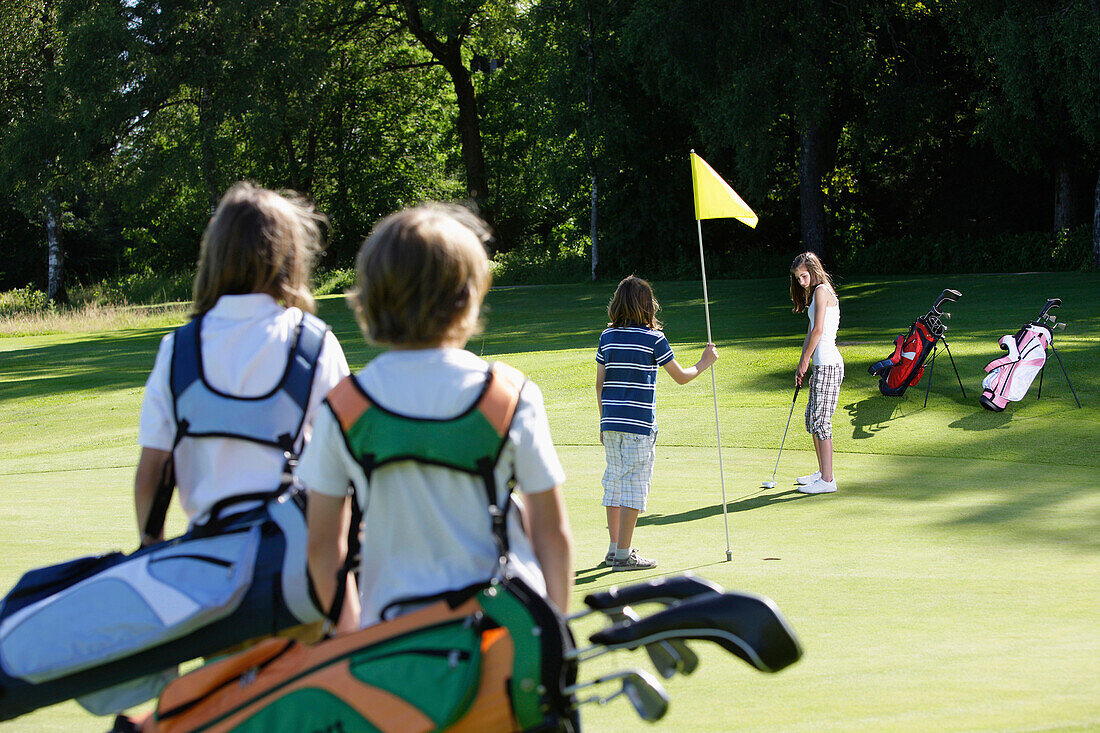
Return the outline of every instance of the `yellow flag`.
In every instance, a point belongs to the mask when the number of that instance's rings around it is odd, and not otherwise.
[[[752,210],[728,184],[699,156],[692,151],[690,155],[692,173],[695,211],[695,219],[734,218],[755,229],[759,219]]]

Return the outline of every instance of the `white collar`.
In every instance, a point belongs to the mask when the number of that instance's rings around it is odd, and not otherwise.
[[[268,314],[277,315],[284,310],[272,296],[264,293],[252,293],[240,295],[221,295],[214,306],[205,314],[210,317],[234,320],[242,320],[254,318]]]

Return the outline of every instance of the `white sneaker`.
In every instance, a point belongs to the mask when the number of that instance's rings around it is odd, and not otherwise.
[[[834,480],[827,482],[821,479],[816,480],[815,482],[809,485],[801,486],[798,489],[799,492],[807,494],[820,494],[836,492],[837,488],[835,477]]]
[[[796,483],[802,486],[811,485],[816,481],[821,478],[822,475],[820,471],[816,471],[813,473],[808,475],[797,477]]]

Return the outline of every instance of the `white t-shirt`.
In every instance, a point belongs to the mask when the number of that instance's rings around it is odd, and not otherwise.
[[[359,581],[362,606],[361,625],[377,622],[384,607],[395,599],[424,596],[465,587],[489,579],[497,566],[498,554],[493,538],[484,483],[480,478],[437,466],[408,461],[391,464],[376,470],[369,485],[362,469],[347,448],[341,429],[330,409],[320,411],[314,424],[314,436],[297,467],[297,475],[307,490],[337,497],[344,496],[351,481],[363,512],[363,538]],[[368,394],[387,410],[411,417],[445,419],[460,415],[476,402],[484,385],[488,366],[484,360],[461,348],[387,351],[370,362],[356,377]],[[540,390],[529,380],[522,390],[506,444],[496,468],[499,503],[514,472],[518,493],[539,493],[564,483],[564,473],[554,448]],[[545,594],[545,581],[514,506],[507,514],[511,567],[538,591]]]
[[[836,345],[836,340],[840,319],[839,298],[835,305],[826,305],[822,335],[812,356],[812,361],[815,366],[843,364],[843,359]],[[821,284],[815,288],[813,296],[807,310],[811,330],[815,324],[815,301],[818,293],[823,287],[826,293],[833,293],[826,284]]]
[[[284,375],[295,330],[303,317],[300,309],[281,307],[270,295],[260,294],[222,296],[203,319],[201,331],[202,363],[206,380],[213,388],[237,397],[261,396],[271,391]],[[183,440],[175,451],[175,469],[181,504],[190,520],[200,517],[218,500],[238,494],[276,489],[280,484],[285,461],[281,450],[237,439],[212,437]],[[171,451],[176,433],[170,378],[174,332],[163,337],[152,372],[148,378],[139,422],[138,443],[143,447]],[[310,424],[328,390],[350,372],[344,354],[334,335],[328,332],[320,352],[302,433],[297,448],[310,437]]]

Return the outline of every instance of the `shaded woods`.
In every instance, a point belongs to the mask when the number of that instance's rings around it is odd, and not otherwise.
[[[696,273],[687,150],[694,148],[740,192],[762,218],[755,232],[728,222],[707,223],[716,277],[773,273],[801,246],[819,251],[839,272],[958,271],[1080,269],[1100,262],[1100,7],[1097,0],[940,2],[779,0],[714,3],[697,0],[531,0],[359,0],[177,0],[6,0],[0,14],[0,290],[30,285],[64,301],[66,284],[190,269],[213,201],[239,178],[305,192],[330,216],[329,250],[321,269],[350,266],[356,245],[373,221],[397,207],[427,198],[471,199],[495,226],[495,254],[573,278],[629,272],[670,279]]]

